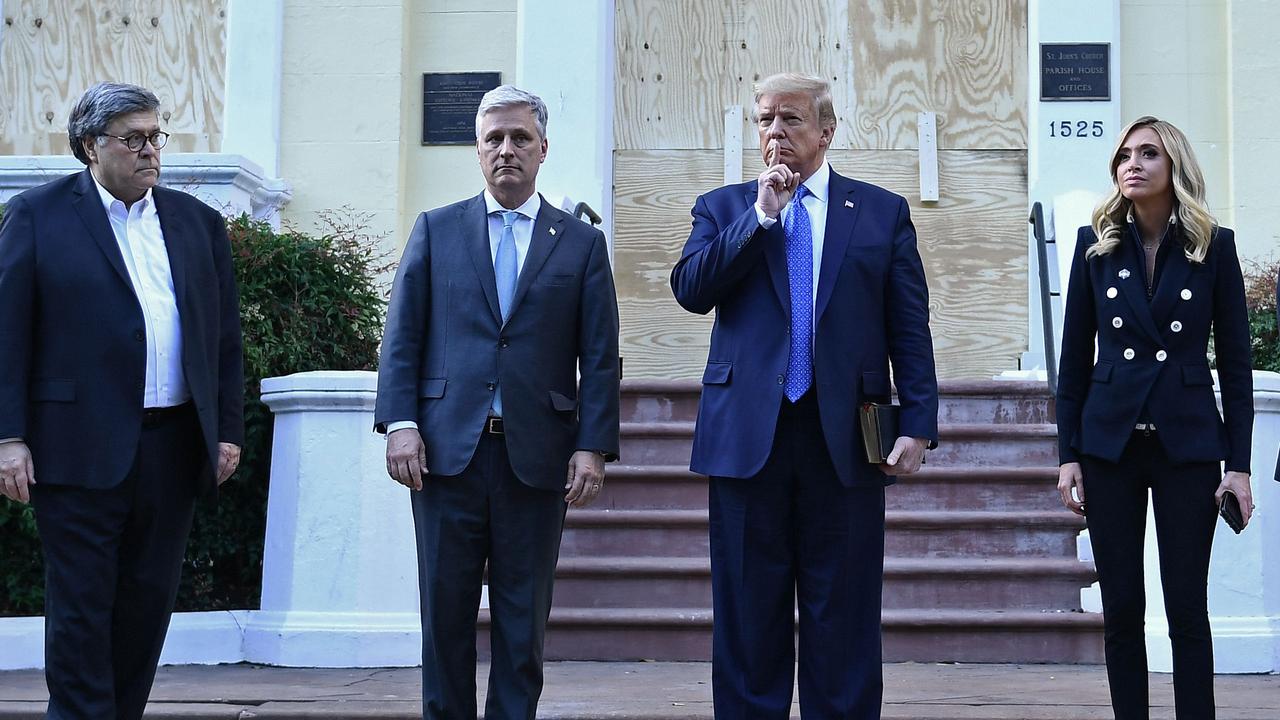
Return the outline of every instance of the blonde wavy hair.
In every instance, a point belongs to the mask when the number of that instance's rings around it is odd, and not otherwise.
[[[1121,132],[1109,164],[1112,191],[1095,209],[1092,216],[1092,227],[1098,241],[1087,249],[1086,257],[1108,254],[1120,243],[1132,209],[1132,202],[1123,196],[1116,178],[1120,151],[1131,134],[1138,128],[1149,127],[1159,136],[1171,161],[1171,171],[1177,220],[1184,239],[1184,252],[1189,261],[1203,264],[1215,231],[1216,223],[1205,202],[1205,186],[1202,172],[1186,135],[1172,124],[1151,116],[1143,116],[1133,121]]]

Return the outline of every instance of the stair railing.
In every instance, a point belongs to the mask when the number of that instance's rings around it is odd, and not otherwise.
[[[1047,236],[1042,204],[1038,201],[1033,204],[1028,222],[1031,224],[1036,243],[1042,330],[1048,385],[1051,396],[1056,396],[1057,376],[1057,355],[1055,347],[1055,332],[1052,308],[1052,297],[1060,296],[1060,291],[1055,291],[1050,286],[1047,245],[1055,242]]]

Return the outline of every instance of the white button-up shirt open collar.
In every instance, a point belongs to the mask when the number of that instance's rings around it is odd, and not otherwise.
[[[103,187],[94,177],[94,181],[108,217],[142,312],[146,359],[143,407],[149,408],[174,406],[187,401],[190,396],[182,366],[182,331],[169,258],[152,191],[128,207]]]

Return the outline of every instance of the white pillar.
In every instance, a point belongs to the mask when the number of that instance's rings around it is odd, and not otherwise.
[[[1219,519],[1213,546],[1208,587],[1209,610],[1214,642],[1215,671],[1221,673],[1263,673],[1280,671],[1280,484],[1273,479],[1280,440],[1280,373],[1254,371],[1255,426],[1252,447],[1252,486],[1257,510],[1247,528],[1237,536]],[[1148,512],[1146,563],[1148,612],[1146,628],[1150,670],[1157,672],[1172,672],[1172,660],[1167,621],[1164,615],[1153,519]]]
[[[1079,0],[1069,3],[1056,0],[1031,0],[1028,4],[1028,182],[1029,204],[1043,203],[1048,236],[1061,244],[1061,275],[1066,275],[1075,239],[1074,229],[1089,222],[1087,210],[1081,212],[1081,202],[1060,203],[1055,214],[1055,204],[1061,196],[1090,197],[1107,190],[1106,165],[1120,127],[1120,0]],[[1110,43],[1110,101],[1041,101],[1041,43]],[[1045,368],[1036,249],[1033,236],[1028,231],[1029,273],[1029,347],[1021,362],[1024,370]],[[1060,130],[1061,122],[1070,122],[1071,134],[1065,138]],[[1073,131],[1085,122],[1084,138]],[[1049,257],[1051,275],[1055,274],[1055,257]],[[1094,123],[1101,123],[1101,133],[1095,136]],[[1061,327],[1060,306],[1054,324]]]
[[[262,383],[262,400],[276,415],[264,560],[261,610],[254,613],[245,630],[245,660],[276,665],[322,667],[412,666],[419,663],[421,654],[415,542],[408,492],[385,475],[385,440],[372,431],[376,376],[373,372],[318,371],[265,379]]]
[[[279,172],[281,93],[281,80],[283,49],[283,0],[229,0],[227,14],[225,79],[222,152],[242,155],[261,167],[266,175],[274,178]]]
[[[517,67],[515,84],[543,98],[549,109],[548,137],[549,143],[548,159],[539,172],[538,188],[555,203],[563,196],[588,203],[604,220],[602,227],[612,246],[614,62],[614,4],[593,0],[565,0],[555,3],[517,0]]]

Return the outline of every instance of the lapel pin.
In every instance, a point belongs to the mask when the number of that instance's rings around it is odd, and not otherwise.
[[[1118,277],[1123,280],[1129,278],[1131,274],[1128,269],[1121,269],[1118,274]]]
[[[854,203],[852,201],[846,200],[844,202],[844,206],[847,208],[852,208],[854,207]]]
[[[554,227],[550,228],[549,227],[549,232],[552,236],[556,235],[556,230]]]

